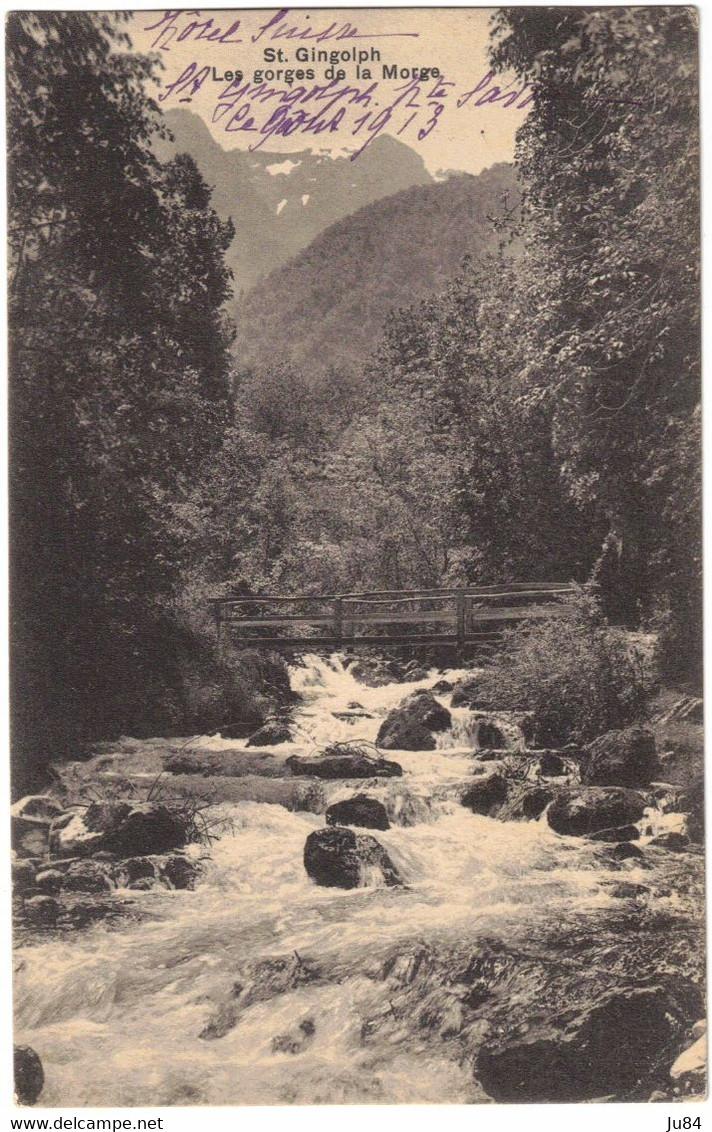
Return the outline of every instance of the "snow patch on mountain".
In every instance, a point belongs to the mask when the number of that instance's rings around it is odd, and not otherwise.
[[[291,174],[293,170],[297,168],[301,165],[301,161],[294,162],[288,159],[287,160],[278,162],[264,166],[264,170],[269,174],[273,176],[282,175],[287,175]]]

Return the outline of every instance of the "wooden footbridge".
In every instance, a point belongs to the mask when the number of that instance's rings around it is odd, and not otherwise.
[[[276,596],[244,595],[213,598],[210,602],[219,639],[228,639],[241,646],[345,649],[358,645],[465,646],[494,640],[509,626],[526,619],[568,615],[568,608],[561,600],[574,589],[567,583],[508,583],[462,588],[383,591],[329,595]]]

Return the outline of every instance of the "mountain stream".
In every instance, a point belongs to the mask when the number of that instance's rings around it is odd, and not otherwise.
[[[609,846],[552,832],[545,819],[504,822],[470,812],[459,800],[458,788],[475,774],[476,726],[467,708],[454,708],[452,729],[437,736],[436,751],[386,753],[403,766],[402,778],[322,782],[328,804],[362,791],[387,803],[392,828],[373,832],[405,880],[400,887],[322,888],[310,881],[303,863],[304,840],[324,824],[324,814],[253,799],[217,802],[224,830],[208,851],[194,845],[194,855],[204,858],[201,880],[194,891],[125,892],[134,914],[72,933],[58,931],[21,941],[16,954],[16,1040],[38,1050],[47,1078],[41,1104],[50,1106],[492,1102],[477,1073],[478,1053],[489,1045],[539,1032],[553,1015],[585,1009],[610,992],[654,986],[666,978],[689,988],[700,982],[701,860],[690,854],[650,853],[649,858],[612,862]],[[303,697],[295,713],[294,751],[305,753],[336,741],[374,741],[382,718],[410,692],[463,674],[431,672],[425,680],[369,688],[352,676],[347,659],[308,657],[292,670],[292,685]],[[680,815],[648,813],[639,845],[661,830],[678,828]],[[217,737],[195,739],[196,748],[243,750],[246,743]],[[523,746],[517,727],[509,726],[508,743]]]

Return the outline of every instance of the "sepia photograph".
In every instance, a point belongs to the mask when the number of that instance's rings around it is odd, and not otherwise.
[[[281,1106],[685,1104],[686,1124],[659,1112],[649,1129],[696,1128],[707,1092],[702,577],[699,9],[685,5],[546,6],[12,11],[5,15],[9,369],[10,731],[14,1105],[61,1110]]]

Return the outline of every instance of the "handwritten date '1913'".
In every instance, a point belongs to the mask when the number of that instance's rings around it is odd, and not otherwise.
[[[493,83],[494,73],[490,72],[471,88],[458,96],[453,82],[441,76],[418,75],[399,85],[386,84],[377,80],[348,82],[339,77],[327,78],[321,83],[311,81],[311,72],[293,73],[296,80],[307,78],[309,85],[274,86],[269,81],[247,82],[241,72],[236,70],[227,85],[217,94],[211,119],[227,133],[248,133],[254,135],[248,147],[252,151],[258,150],[272,138],[302,134],[316,136],[325,133],[341,133],[356,139],[356,149],[350,156],[354,161],[385,128],[398,137],[407,133],[423,142],[438,125],[448,104],[457,108],[499,103],[505,108],[524,109],[533,96],[525,88],[501,88]],[[214,68],[190,63],[174,81],[166,84],[159,98],[162,102],[172,99],[189,102],[214,75]]]
[[[375,80],[368,84],[352,85],[336,80],[309,88],[301,87],[277,96],[278,105],[272,109],[265,122],[259,125],[252,108],[271,104],[274,89],[264,84],[251,89],[248,83],[231,92],[229,87],[219,99],[215,109],[214,121],[225,118],[225,132],[246,130],[260,135],[250,144],[250,149],[257,150],[272,137],[287,137],[295,133],[313,135],[342,131],[357,139],[357,149],[350,155],[353,161],[388,126],[398,126],[396,134],[402,134],[420,114],[423,119],[417,135],[422,141],[435,126],[442,109],[442,100],[447,96],[449,84],[439,80],[424,90],[421,81],[411,80],[390,90],[387,102],[383,102],[384,85]]]

